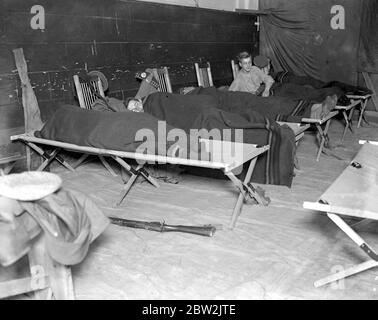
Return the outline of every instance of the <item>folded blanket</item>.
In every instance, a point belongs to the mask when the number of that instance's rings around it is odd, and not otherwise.
[[[309,100],[293,99],[288,97],[274,96],[264,97],[258,96],[245,92],[234,92],[217,90],[215,87],[210,87],[206,88],[200,87],[190,93],[190,95],[207,95],[213,97],[213,107],[229,112],[236,113],[243,116],[248,115],[255,119],[257,113],[263,118],[267,118],[273,121],[280,121],[301,122],[301,118],[309,118],[311,114],[311,110],[312,102]]]

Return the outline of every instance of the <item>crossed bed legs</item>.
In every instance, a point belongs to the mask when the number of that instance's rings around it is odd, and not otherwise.
[[[258,187],[256,188],[250,183],[251,177],[258,157],[254,157],[250,162],[248,170],[244,180],[242,181],[234,175],[232,171],[224,171],[225,175],[230,179],[239,191],[239,194],[237,202],[234,208],[230,224],[230,228],[234,228],[237,218],[240,214],[244,200],[253,200],[255,203],[266,206],[270,203],[270,199],[264,195],[264,191]],[[122,166],[130,175],[120,195],[120,197],[116,205],[120,206],[139,176],[141,176],[153,185],[158,188],[159,184],[144,168],[144,164],[138,164],[135,169],[119,156],[102,154],[103,155],[96,154],[107,169],[110,167],[105,158],[107,156],[112,158]],[[26,145],[38,153],[44,160],[37,170],[38,171],[44,170],[54,160],[58,161],[61,165],[72,171],[90,155],[86,153],[81,156],[74,166],[69,165],[68,162],[58,155],[62,148],[57,147],[50,153],[43,151],[41,147],[30,141],[22,140]],[[113,170],[109,172],[115,174]]]
[[[345,278],[364,271],[378,266],[378,256],[372,248],[367,244],[365,240],[354,231],[339,215],[331,213],[327,213],[328,217],[351,239],[372,259],[333,274],[326,277],[315,282],[314,285],[315,287],[319,287]]]

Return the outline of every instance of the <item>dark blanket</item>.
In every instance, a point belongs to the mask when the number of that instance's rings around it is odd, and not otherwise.
[[[345,95],[358,95],[362,96],[374,93],[372,91],[372,90],[362,86],[355,86],[341,82],[337,81],[327,82],[323,87],[324,88],[337,87],[343,91]]]
[[[345,92],[340,88],[336,86],[331,86],[331,87],[315,89],[310,86],[306,85],[302,85],[291,83],[282,83],[284,84],[275,83],[272,88],[274,96],[281,97],[285,97],[290,98],[294,100],[308,100],[312,103],[320,103],[328,96],[337,95],[338,99],[345,96]]]
[[[192,95],[205,95],[213,97],[213,107],[229,112],[236,113],[242,116],[250,116],[255,117],[257,112],[259,115],[274,121],[301,122],[301,118],[309,118],[311,115],[311,106],[315,102],[309,99],[305,100],[297,99],[297,100],[287,97],[276,96],[264,97],[258,96],[245,92],[235,92],[218,90],[214,87],[202,88],[204,87],[199,87],[189,93]]]
[[[274,79],[276,83],[284,84],[285,83],[290,83],[305,86],[303,85],[308,85],[312,87],[313,88],[318,89],[323,88],[325,84],[323,81],[307,76],[298,76],[292,73],[292,72],[285,71],[281,71],[271,75]]]
[[[333,81],[326,83],[308,76],[297,76],[290,72],[284,71],[277,73],[273,76],[276,81],[272,88],[272,91],[275,96],[289,97],[295,99],[310,99],[320,101],[324,100],[327,95],[335,94],[339,97],[338,105],[344,105],[348,104],[351,102],[346,102],[345,95],[364,95],[373,93],[370,89],[360,86],[355,86],[338,81]]]
[[[154,140],[153,147],[146,151],[152,154],[166,155],[167,151],[174,142],[166,142],[165,130],[159,130],[158,119],[148,114],[131,112],[105,112],[83,109],[76,106],[65,105],[59,108],[47,122],[40,132],[36,132],[36,136],[47,139],[65,142],[83,146],[87,146],[112,150],[134,152],[144,142],[136,140],[137,131],[140,134],[146,133],[149,137],[153,136]],[[174,128],[168,126],[167,131]],[[139,131],[142,129],[146,131]]]
[[[232,131],[231,140],[235,137],[235,129],[243,129],[243,142],[260,145],[270,144],[270,151],[259,156],[251,181],[267,184],[285,185],[290,186],[292,182],[294,165],[295,139],[293,132],[289,127],[282,127],[255,111],[250,110],[246,112],[235,113],[226,110],[227,101],[222,99],[222,95],[196,94],[184,95],[164,93],[154,93],[149,95],[144,104],[144,111],[159,119],[164,120],[170,125],[185,130],[188,134],[192,129],[197,130],[204,129],[208,131],[215,129]],[[246,174],[244,169],[241,178]],[[224,135],[223,139],[230,139]],[[253,95],[245,94],[249,97]]]

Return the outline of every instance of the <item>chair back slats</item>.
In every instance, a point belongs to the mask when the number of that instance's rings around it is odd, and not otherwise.
[[[213,82],[210,64],[211,63],[207,62],[206,67],[203,67],[201,68],[198,63],[195,63],[195,67],[198,85],[198,86],[207,87],[213,86]]]
[[[236,64],[234,60],[231,60],[231,64],[233,76],[234,79],[236,79],[236,77],[239,71],[239,67],[238,64]]]
[[[165,92],[167,92],[167,90],[164,74],[160,73],[158,74],[159,78],[159,81],[160,91]]]
[[[80,81],[80,79],[78,75],[74,75],[74,81],[78,99],[79,101],[80,108],[91,109],[92,104],[98,99],[98,95],[102,96],[100,97],[105,97],[104,91],[102,85],[102,83],[100,79],[95,80],[90,82],[90,84],[86,82]]]
[[[205,68],[201,68],[203,69],[200,69],[200,77],[202,77],[203,86],[205,87],[209,87],[209,82],[207,70]]]
[[[157,68],[152,69],[155,78],[158,82],[159,86],[158,90],[161,92],[165,92],[172,93],[172,88],[168,72],[168,68],[166,67],[164,67],[159,69]]]

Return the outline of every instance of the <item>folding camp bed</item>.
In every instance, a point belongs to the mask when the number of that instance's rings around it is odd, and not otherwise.
[[[316,160],[319,161],[320,156],[323,150],[325,143],[329,141],[328,131],[330,126],[331,120],[334,116],[338,114],[338,111],[333,111],[329,113],[322,119],[306,118],[302,118],[300,122],[311,125],[315,125],[319,134],[321,139],[318,151]],[[323,130],[322,125],[324,125],[324,129]]]
[[[372,94],[367,94],[365,95],[346,95],[347,97],[353,101],[356,101],[358,105],[359,103],[361,106],[360,113],[358,121],[357,127],[358,129],[361,125],[362,120],[364,120],[366,123],[367,121],[364,115],[366,108],[368,100],[372,97]]]
[[[370,260],[329,276],[314,283],[316,288],[361,272],[368,269],[378,266],[378,254],[368,245],[364,239],[353,230],[351,226],[346,223],[341,216],[347,216],[367,219],[378,220],[378,182],[377,178],[378,174],[378,167],[377,163],[378,155],[378,143],[365,143],[350,164],[323,194],[317,202],[304,202],[303,208],[326,212],[328,217],[359,246],[370,258]]]
[[[355,107],[360,103],[360,102],[356,100],[352,100],[350,104],[346,106],[341,106],[337,105],[335,108],[335,110],[339,110],[343,115],[345,121],[345,125],[343,133],[341,140],[342,141],[344,140],[346,133],[349,128],[352,133],[353,133],[352,123],[352,119],[354,112]]]
[[[257,158],[261,154],[265,152],[269,149],[269,145],[259,147],[253,144],[246,144],[234,142],[201,139],[208,151],[209,156],[206,160],[163,156],[146,154],[103,149],[78,145],[35,137],[32,133],[11,136],[12,141],[20,140],[41,155],[45,160],[37,170],[42,170],[48,166],[53,160],[57,160],[61,164],[71,170],[75,170],[64,159],[58,158],[58,154],[61,149],[74,152],[112,158],[120,164],[131,176],[127,182],[121,194],[117,205],[120,205],[128,193],[138,176],[142,176],[156,187],[160,187],[157,182],[143,167],[145,163],[165,163],[209,168],[222,170],[227,177],[232,181],[239,191],[239,196],[232,215],[230,225],[231,229],[235,226],[236,220],[241,211],[243,203],[243,199],[254,199],[258,204],[265,205],[269,204],[269,199],[264,197],[264,195],[260,188],[255,188],[250,182]],[[239,180],[233,172],[250,160],[249,168],[246,175],[244,181]],[[42,151],[41,145],[55,148],[51,154]],[[132,159],[137,161],[138,165],[134,168],[125,161],[125,159]],[[232,157],[230,156],[232,152],[236,155]]]

